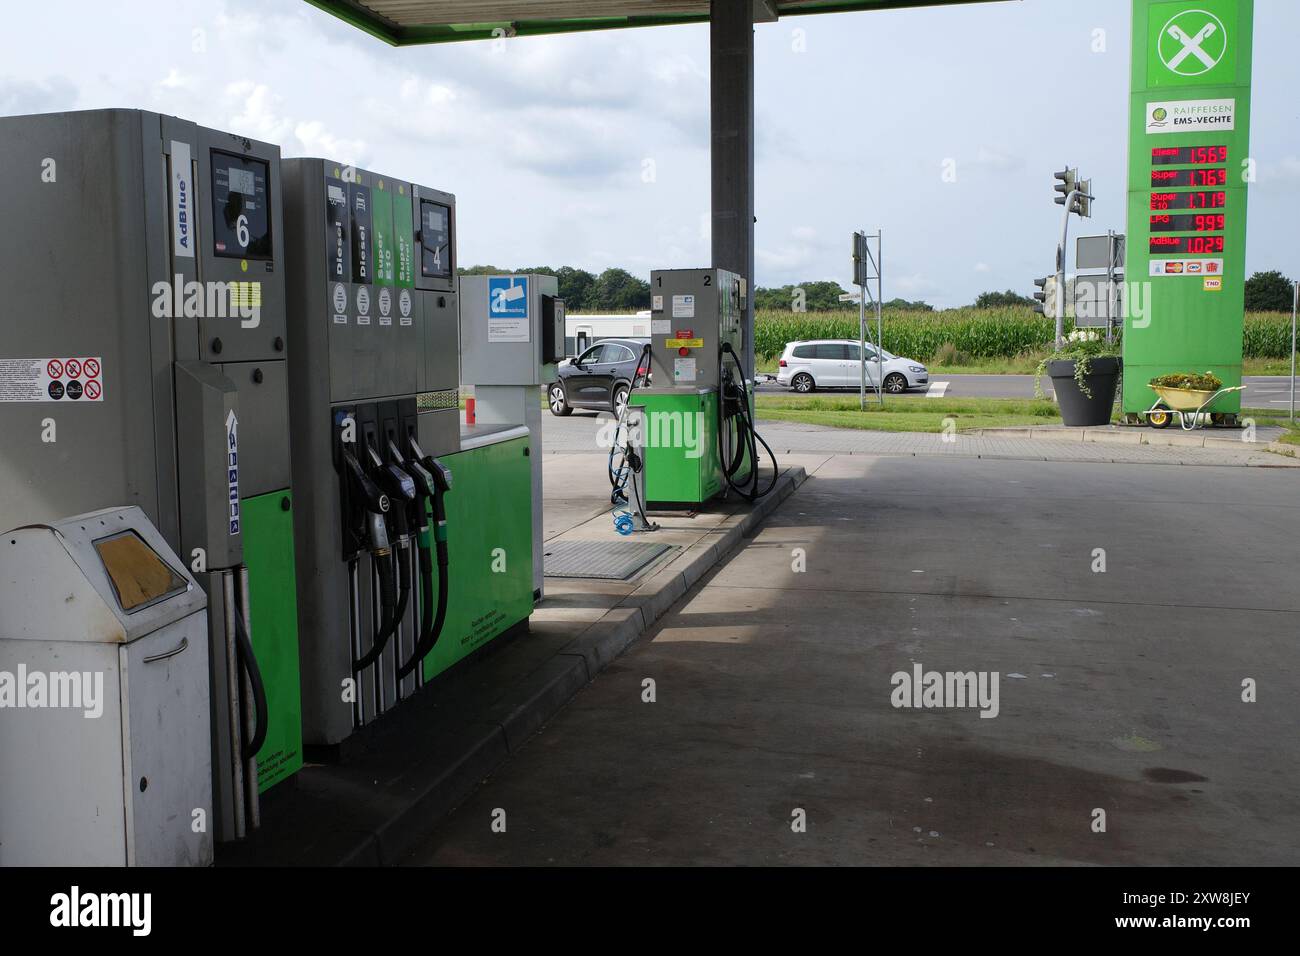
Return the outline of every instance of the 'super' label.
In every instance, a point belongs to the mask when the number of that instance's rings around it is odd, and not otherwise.
[[[0,402],[88,402],[95,403],[103,401],[103,363],[101,357],[53,357],[55,358],[0,359]]]

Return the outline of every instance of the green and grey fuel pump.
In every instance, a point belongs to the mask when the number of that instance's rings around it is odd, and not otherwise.
[[[776,483],[776,460],[767,448],[773,470],[771,478],[760,478],[758,445],[766,446],[753,425],[752,370],[743,368],[743,322],[748,286],[745,278],[721,269],[654,270],[651,275],[651,385],[634,393],[642,411],[641,421],[647,507],[653,510],[697,506],[726,491],[750,500],[766,495]]]
[[[332,748],[415,692],[424,679],[417,662],[439,638],[449,591],[457,586],[449,577],[445,550],[432,542],[446,531],[429,514],[445,510],[443,496],[451,492],[450,471],[438,458],[458,451],[454,246],[455,198],[450,194],[321,158],[284,161],[286,233],[289,242],[290,338],[296,344],[289,366],[294,479],[300,490],[301,519],[296,525],[300,624],[303,637],[303,731],[309,745]]]
[[[0,525],[54,524],[71,515],[122,506],[137,506],[207,593],[211,755],[214,833],[218,839],[236,839],[258,823],[258,794],[300,767],[297,633],[287,399],[284,256],[278,147],[146,111],[106,110],[0,118],[0,220],[0,256],[6,264],[6,336],[0,347],[0,426],[7,443],[0,493]],[[170,774],[198,773],[197,760],[170,766]],[[191,827],[188,809],[176,826]]]
[[[455,197],[449,193],[322,159],[284,161],[286,225],[289,249],[290,413],[293,435],[293,477],[300,504],[296,533],[305,741],[330,757],[359,730],[388,712],[438,674],[502,633],[525,626],[533,606],[533,524],[528,429],[468,427],[459,422],[458,318],[460,311],[455,266]]]
[[[489,435],[507,426],[525,426],[534,453],[531,457],[531,511],[533,595],[540,600],[544,589],[542,508],[543,492],[540,389],[556,380],[556,364],[565,358],[565,302],[558,297],[558,279],[547,274],[461,276],[460,357],[462,382],[474,387],[476,434]]]

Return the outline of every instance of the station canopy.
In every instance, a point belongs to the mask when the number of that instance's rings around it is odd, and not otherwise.
[[[710,0],[306,0],[313,5],[395,46],[514,36],[541,35],[596,30],[705,22],[709,21]],[[770,22],[785,16],[974,3],[988,0],[753,0],[755,22]]]

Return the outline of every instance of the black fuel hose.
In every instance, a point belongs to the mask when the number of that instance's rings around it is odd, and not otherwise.
[[[618,467],[614,468],[614,456],[619,447],[619,433],[628,426],[624,419],[619,419],[619,427],[615,431],[607,467],[610,472],[610,484],[614,489],[610,494],[610,505],[628,505],[627,485],[630,479],[633,494],[637,500],[637,511],[643,523],[650,525],[650,518],[646,514],[645,502],[641,501],[641,490],[637,488],[636,476],[646,464],[630,448],[630,433],[627,444],[622,445],[623,457]],[[641,356],[637,360],[637,371],[646,368],[645,377],[633,373],[632,380],[628,386],[628,400],[624,406],[624,417],[632,404],[632,393],[637,391],[637,381],[644,377],[647,382],[650,377],[650,365],[655,356],[649,341],[641,347]]]
[[[398,680],[406,677],[434,648],[444,628],[448,609],[449,589],[449,556],[446,535],[446,514],[443,489],[437,488],[433,498],[434,525],[433,534],[438,570],[438,583],[439,591],[434,619],[429,623],[430,594],[432,583],[428,559],[430,542],[430,531],[425,527],[418,532],[421,552],[425,555],[422,574],[423,616],[421,633],[411,656],[397,671]]]
[[[718,453],[725,480],[729,488],[747,500],[752,502],[770,493],[776,484],[780,473],[776,456],[768,444],[756,430],[749,408],[746,370],[729,343],[724,343],[721,348],[723,355],[731,358],[741,376],[739,387],[738,416],[742,421],[735,431],[742,450],[734,461],[723,450],[724,442],[724,397],[720,392],[718,404]],[[759,463],[758,446],[759,442],[765,448],[772,462],[772,475],[766,486],[760,490],[758,473]],[[747,452],[749,457],[751,470],[747,489],[737,484],[733,478]]]
[[[239,665],[248,675],[253,694],[256,720],[252,737],[243,741],[241,752],[241,759],[246,762],[252,759],[263,746],[268,732],[269,716],[265,685],[253,649],[242,614],[234,611],[237,658]]]
[[[400,615],[397,611],[398,601],[394,567],[391,552],[374,554],[374,559],[380,581],[381,621],[379,630],[374,637],[371,649],[361,658],[353,662],[353,672],[357,673],[372,665],[382,654],[400,619]],[[402,611],[409,591],[409,585],[403,589]]]

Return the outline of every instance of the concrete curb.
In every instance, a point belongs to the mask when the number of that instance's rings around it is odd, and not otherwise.
[[[507,689],[505,694],[475,715],[432,730],[430,726],[448,720],[435,701],[416,699],[393,712],[402,725],[392,727],[385,744],[356,762],[302,771],[297,787],[288,787],[265,805],[263,830],[221,854],[218,865],[393,865],[406,859],[450,813],[597,675],[646,632],[697,582],[744,541],[808,476],[803,467],[785,470],[772,491],[748,511],[734,513],[623,599]]]
[[[1026,426],[1018,428],[999,428],[977,429],[967,434],[985,438],[1027,438],[1039,440],[1180,447],[1225,448],[1239,448],[1250,445],[1239,439],[1195,432],[1174,432],[1166,435],[1148,429],[1128,431],[1119,431],[1103,428],[1071,428]],[[1278,442],[1272,442],[1267,445],[1259,442],[1256,447],[1271,449]]]

